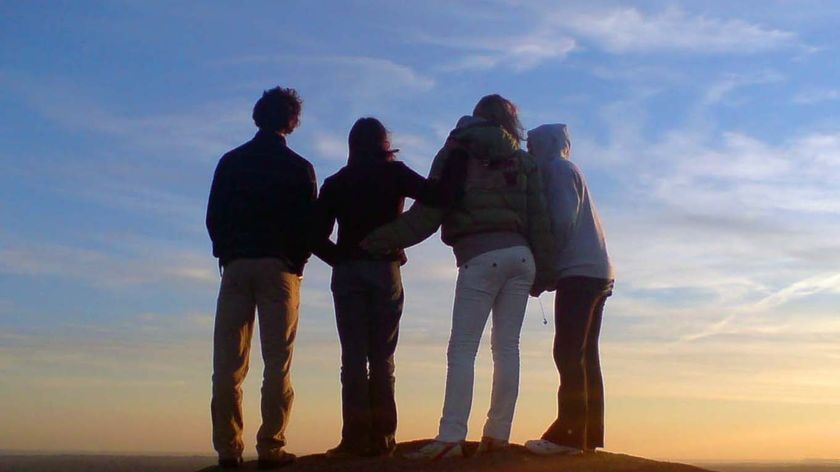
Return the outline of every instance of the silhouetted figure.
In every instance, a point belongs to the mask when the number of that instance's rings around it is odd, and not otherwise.
[[[448,364],[444,405],[437,439],[408,456],[419,459],[436,459],[461,455],[472,401],[475,358],[483,331],[491,312],[493,320],[491,342],[494,366],[491,402],[479,451],[484,452],[507,447],[518,393],[519,377],[519,338],[529,292],[537,293],[555,284],[551,267],[553,244],[537,166],[533,158],[518,147],[523,133],[514,104],[499,95],[488,95],[479,101],[470,117],[462,118],[433,162],[431,175],[436,176],[452,156],[462,152],[467,152],[467,169],[462,198],[448,211],[416,205],[395,222],[374,231],[364,243],[369,249],[382,251],[410,246],[430,236],[442,225],[442,240],[452,246],[458,266],[451,334],[447,354]]]
[[[257,449],[260,466],[266,468],[284,465],[294,460],[294,455],[283,451],[286,441],[284,436],[294,395],[290,380],[290,366],[298,322],[300,279],[310,253],[307,240],[309,222],[317,190],[313,165],[287,147],[285,137],[297,127],[302,103],[295,90],[278,87],[265,92],[254,106],[253,118],[259,130],[253,139],[223,156],[215,172],[207,210],[207,227],[213,243],[213,254],[217,257],[223,270],[217,305],[214,334],[212,419],[213,425],[213,442],[222,466],[237,467],[243,451],[242,428],[241,385],[248,371],[250,349],[256,308],[259,314],[262,356],[265,364],[261,401],[262,423],[257,435]]]
[[[402,213],[405,196],[435,206],[449,204],[456,197],[458,180],[463,178],[463,167],[446,172],[443,181],[428,181],[394,158],[386,128],[376,118],[362,118],[355,123],[349,134],[349,158],[346,166],[325,180],[317,204],[319,223],[317,239],[324,241],[315,253],[333,267],[331,288],[333,293],[336,320],[341,346],[342,415],[343,421],[341,444],[326,453],[331,457],[375,455],[390,455],[396,447],[394,436],[397,424],[397,412],[394,394],[394,358],[404,297],[399,266],[407,260],[402,250],[382,255],[371,254],[360,247],[359,243],[368,232],[395,219]],[[338,223],[337,245],[328,240],[337,219]]]
[[[599,216],[582,172],[569,158],[571,146],[567,126],[562,124],[548,124],[528,131],[528,149],[536,158],[542,170],[545,194],[555,236],[556,256],[554,264],[558,277],[555,299],[555,324],[554,359],[560,374],[561,383],[558,393],[558,417],[539,440],[527,441],[526,448],[539,454],[578,454],[585,450],[593,450],[604,445],[604,392],[598,345],[605,300],[613,293],[613,273]]]

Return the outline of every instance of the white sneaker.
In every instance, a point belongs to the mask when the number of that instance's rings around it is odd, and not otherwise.
[[[525,442],[524,446],[531,453],[544,456],[556,455],[573,456],[583,454],[582,450],[577,448],[559,445],[550,441],[542,439],[537,440],[530,440]]]
[[[433,461],[453,457],[463,457],[461,443],[457,442],[452,443],[448,442],[436,441],[436,440],[427,444],[416,451],[404,455],[405,458],[416,460],[429,460]]]

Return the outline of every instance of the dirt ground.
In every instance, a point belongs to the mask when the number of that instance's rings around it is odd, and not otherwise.
[[[652,461],[627,455],[604,452],[599,452],[578,457],[539,457],[528,453],[520,446],[514,446],[508,450],[481,456],[471,456],[476,444],[469,444],[465,452],[468,457],[448,459],[435,462],[414,461],[402,458],[402,454],[420,447],[424,440],[400,444],[394,458],[366,459],[330,459],[320,454],[300,457],[294,465],[280,469],[287,472],[370,472],[402,472],[406,471],[427,472],[469,471],[496,472],[508,471],[527,472],[608,472],[703,472],[708,470],[687,465]],[[65,455],[42,455],[38,456],[8,455],[0,457],[0,472],[43,472],[50,471],[77,472],[85,471],[90,472],[210,472],[219,470],[213,457],[161,457],[139,456]],[[248,461],[241,470],[257,470],[255,461]]]

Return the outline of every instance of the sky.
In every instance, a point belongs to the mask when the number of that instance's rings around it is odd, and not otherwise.
[[[546,123],[568,123],[572,136],[572,158],[584,171],[601,214],[617,276],[615,293],[607,302],[601,347],[607,393],[607,450],[670,460],[793,460],[840,457],[840,64],[840,3],[829,1],[489,1],[203,2],[0,1],[0,450],[211,454],[209,408],[212,327],[219,275],[203,222],[211,177],[220,155],[252,137],[251,107],[264,89],[279,85],[297,88],[305,102],[300,128],[287,138],[290,146],[314,164],[319,182],[345,165],[347,132],[358,117],[375,115],[390,129],[401,159],[423,173],[450,129],[484,95],[497,92],[517,103],[526,129]],[[456,270],[453,256],[437,235],[408,250],[409,262],[402,271],[407,295],[397,359],[398,441],[435,436],[442,403],[446,351]],[[340,430],[339,351],[326,264],[313,258],[306,269],[293,375],[297,395],[287,436],[292,453],[320,452],[338,443]],[[551,357],[553,296],[530,300],[522,333],[522,380],[512,441],[538,438],[556,414],[557,374]],[[478,440],[489,401],[491,366],[486,338],[479,355],[469,439]],[[251,452],[258,423],[260,359],[256,340],[251,374],[245,384],[246,445]]]

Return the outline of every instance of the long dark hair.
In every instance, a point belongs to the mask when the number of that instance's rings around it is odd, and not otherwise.
[[[348,138],[349,151],[348,164],[356,164],[382,162],[393,161],[395,153],[399,151],[398,149],[391,149],[389,135],[388,131],[385,127],[378,119],[371,117],[364,117],[357,120],[351,129]]]

